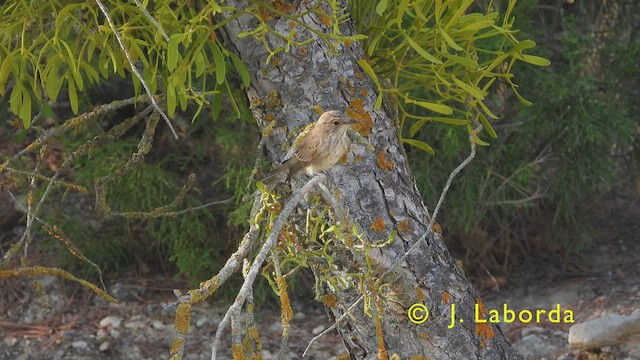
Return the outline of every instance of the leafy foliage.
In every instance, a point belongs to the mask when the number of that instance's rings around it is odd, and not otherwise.
[[[153,93],[162,88],[167,95],[167,111],[171,116],[178,106],[184,111],[190,102],[199,105],[193,116],[198,115],[203,107],[219,100],[222,91],[230,91],[227,76],[231,68],[241,74],[245,86],[248,81],[248,73],[243,64],[217,41],[215,31],[225,24],[212,24],[213,16],[225,9],[212,0],[198,10],[187,2],[181,2],[175,6],[172,1],[153,1],[147,5],[162,26],[159,30],[133,1],[106,1],[110,17],[116,20],[116,31],[122,35],[127,54],[122,51],[112,28],[106,25],[98,7],[92,2],[81,1],[67,2],[11,2],[3,5],[0,21],[0,97],[10,92],[10,109],[22,119],[24,127],[29,127],[34,109],[38,110],[41,102],[48,100],[57,101],[61,90],[65,89],[73,111],[76,115],[80,110],[78,95],[87,85],[107,81],[115,74],[125,78],[125,70],[131,71],[127,57],[131,59]],[[137,77],[132,77],[135,95],[141,94],[141,84]]]
[[[465,127],[478,145],[489,145],[472,131],[477,126],[472,122],[477,116],[489,136],[493,138],[497,136],[488,119],[498,119],[487,105],[487,98],[496,80],[503,79],[523,103],[530,104],[518,94],[511,69],[518,60],[540,66],[549,65],[549,61],[541,57],[524,53],[536,45],[532,40],[519,41],[515,35],[512,12],[516,1],[510,0],[503,14],[490,10],[473,12],[474,0],[461,0],[449,1],[435,0],[401,1],[392,7],[387,0],[376,2],[351,0],[352,16],[359,32],[369,35],[364,44],[369,60],[361,60],[359,64],[368,75],[372,77],[380,92],[376,106],[380,106],[383,92],[390,94],[396,99],[401,112],[401,122],[400,135],[405,143],[422,149],[430,153],[434,153],[431,147],[421,140],[412,139],[425,124],[436,122]],[[386,89],[378,78],[391,80]]]

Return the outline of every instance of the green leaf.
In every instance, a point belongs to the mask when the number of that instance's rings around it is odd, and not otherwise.
[[[73,76],[68,73],[67,72],[66,80],[67,78],[68,88],[68,92],[71,108],[74,114],[77,114],[79,109],[77,92],[75,82],[73,79]]]
[[[170,38],[168,43],[167,58],[167,69],[172,72],[177,65],[179,57],[178,47],[183,37],[183,34],[173,34]]]
[[[438,64],[442,64],[442,61],[438,59],[429,53],[404,32],[404,36],[407,41],[412,48],[425,59],[433,63]]]
[[[30,126],[31,118],[31,98],[29,93],[21,81],[17,81],[15,85],[12,90],[10,97],[10,107],[11,111],[19,117],[22,121],[24,128],[28,128]]]
[[[167,115],[171,116],[175,113],[177,98],[175,90],[175,87],[169,82],[168,81],[166,85],[167,89]]]
[[[20,51],[16,49],[16,51],[9,53],[5,58],[0,67],[0,88],[4,88],[5,85],[11,71],[12,72],[17,73],[17,62],[20,58]]]
[[[477,32],[477,31],[491,26],[494,25],[495,21],[491,20],[484,20],[486,21],[482,21],[474,22],[458,30],[459,32],[463,32],[470,31]]]
[[[55,101],[64,82],[64,78],[60,77],[58,72],[59,72],[60,63],[59,59],[56,55],[50,62],[47,66],[48,71],[45,75],[45,88],[46,92],[50,99]]]
[[[463,126],[467,124],[469,120],[464,119],[460,119],[441,117],[430,117],[431,120],[447,124],[458,126]]]
[[[523,50],[534,48],[536,44],[534,41],[530,40],[523,40],[516,44],[510,51],[515,52],[519,52]]]
[[[479,114],[479,117],[480,121],[489,135],[490,136],[493,138],[497,138],[497,135],[495,131],[489,122],[483,114]]]
[[[375,9],[376,13],[381,16],[382,16],[387,7],[388,4],[388,0],[380,0]]]
[[[408,93],[405,97],[405,103],[410,104],[415,104],[422,107],[441,114],[449,115],[453,113],[453,109],[446,105],[435,103],[415,100],[408,97]]]
[[[203,73],[205,68],[205,58],[202,52],[198,50],[194,56],[195,69],[195,73],[196,77],[200,77]]]
[[[498,116],[497,116],[491,112],[489,108],[483,103],[485,102],[479,101],[478,103],[483,110],[490,118],[494,119],[498,119]]]
[[[380,109],[382,102],[382,88],[377,77],[375,73],[369,64],[363,59],[357,59],[357,63],[367,74],[372,80],[376,86],[378,90],[378,95],[374,106],[374,110]]]
[[[402,139],[402,142],[406,143],[410,145],[418,148],[432,155],[436,154],[432,147],[427,144],[424,142],[418,140],[412,139]]]
[[[452,61],[462,65],[466,67],[473,68],[478,68],[478,66],[477,62],[469,58],[450,54],[445,52],[442,52],[441,54]]]
[[[231,52],[229,52],[229,56],[231,59],[235,69],[237,73],[241,76],[242,80],[243,86],[248,87],[250,84],[250,75],[246,66],[238,56]]]
[[[409,0],[402,0],[398,6],[398,10],[396,16],[396,20],[398,28],[401,28],[403,20],[404,14],[405,14],[409,4]]]
[[[420,120],[411,125],[409,132],[410,136],[413,137],[420,129],[422,127],[428,122],[430,121],[428,120]]]
[[[217,44],[211,44],[213,56],[216,72],[216,82],[221,85],[225,80],[225,74],[226,70],[224,58],[221,50]]]
[[[548,66],[552,63],[547,59],[542,57],[532,55],[518,54],[520,55],[515,57],[518,58],[528,63],[539,66]]]
[[[180,108],[182,111],[186,111],[188,103],[187,98],[185,91],[182,90],[178,92],[177,96],[180,107]]]
[[[448,45],[455,50],[459,51],[463,51],[463,48],[458,45],[444,30],[445,29],[440,29],[439,28],[440,32]]]
[[[452,79],[454,83],[471,95],[480,100],[483,100],[485,97],[485,93],[480,89],[470,84],[468,84],[460,80],[455,77],[452,78]]]
[[[435,0],[435,7],[434,12],[436,25],[441,23],[441,18],[443,10],[442,7],[442,0]]]
[[[473,142],[480,146],[489,146],[490,144],[486,142],[481,139],[476,135],[473,135],[472,140],[473,138]]]

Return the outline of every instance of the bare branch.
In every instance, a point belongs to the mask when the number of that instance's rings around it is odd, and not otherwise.
[[[304,194],[310,191],[320,179],[320,176],[315,176],[299,189],[294,192],[283,208],[282,211],[274,222],[271,232],[259,252],[256,256],[241,288],[236,297],[234,302],[228,309],[224,317],[218,325],[211,353],[211,360],[215,360],[223,331],[230,323],[232,319],[236,318],[240,315],[240,311],[256,278],[271,249],[275,246],[280,231],[295,208],[301,200]]]

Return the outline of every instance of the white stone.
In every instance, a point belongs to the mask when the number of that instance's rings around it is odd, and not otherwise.
[[[108,350],[110,347],[110,343],[108,341],[104,341],[106,342],[101,343],[99,347],[99,351],[103,352]]]
[[[121,325],[122,319],[116,316],[107,316],[100,321],[99,325],[101,328],[105,328],[109,327],[113,328],[117,328]]]
[[[626,338],[640,333],[640,311],[636,311],[630,315],[610,314],[578,324],[575,324],[570,328],[568,341],[571,347],[576,348],[598,348],[608,345],[615,345],[624,342]]]
[[[87,348],[88,345],[86,341],[80,340],[79,340],[71,343],[71,346],[76,349],[83,349]]]
[[[322,325],[318,325],[312,329],[312,333],[315,335],[317,335],[324,331],[325,330],[325,326]]]

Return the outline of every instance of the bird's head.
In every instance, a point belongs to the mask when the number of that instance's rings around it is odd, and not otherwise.
[[[326,128],[330,131],[346,131],[346,128],[350,125],[357,123],[357,121],[350,118],[344,113],[342,111],[334,110],[323,112],[317,122],[317,126],[320,126]]]

